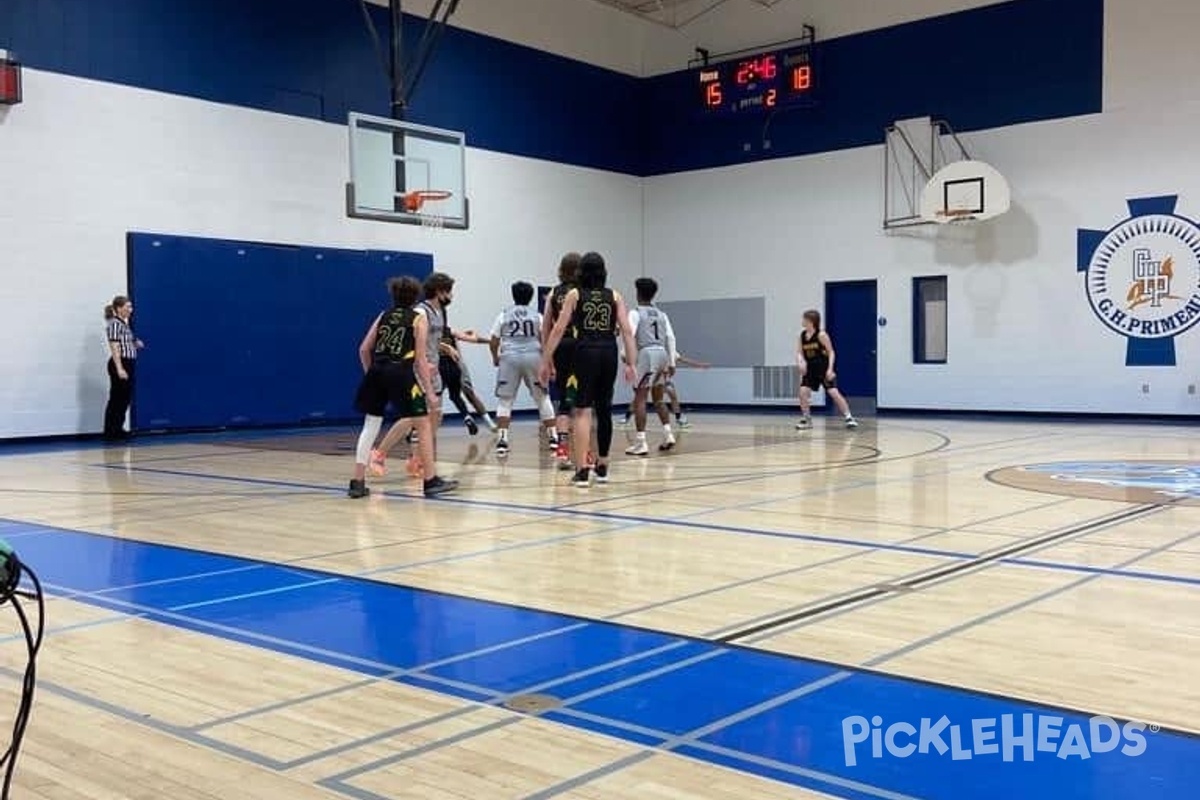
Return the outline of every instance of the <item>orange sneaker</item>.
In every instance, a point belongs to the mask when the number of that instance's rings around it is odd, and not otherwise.
[[[407,472],[412,477],[416,478],[423,477],[423,467],[421,463],[420,458],[414,455],[409,458],[406,463]]]
[[[386,464],[386,457],[382,452],[376,449],[372,449],[370,455],[368,466],[370,473],[375,476],[380,477],[386,475],[387,471]]]

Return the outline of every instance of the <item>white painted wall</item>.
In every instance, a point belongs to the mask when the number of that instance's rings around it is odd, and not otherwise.
[[[773,364],[790,364],[800,310],[810,305],[821,307],[825,281],[878,277],[880,313],[890,320],[879,339],[879,403],[896,408],[1200,414],[1200,395],[1188,395],[1188,386],[1200,383],[1200,329],[1176,339],[1176,368],[1126,368],[1124,339],[1109,332],[1091,312],[1076,267],[1076,228],[1106,229],[1125,217],[1127,197],[1181,194],[1179,213],[1200,218],[1200,174],[1187,167],[1200,159],[1200,103],[1182,78],[1200,68],[1200,54],[1185,47],[1185,32],[1200,22],[1200,5],[1186,0],[1108,0],[1106,111],[1094,116],[983,132],[966,138],[976,155],[998,167],[1011,181],[1015,210],[966,237],[956,234],[897,236],[882,233],[882,147],[650,179],[646,187],[646,270],[663,281],[662,299],[705,299],[762,294],[768,298],[767,352]],[[949,275],[949,364],[913,365],[911,356],[912,276]],[[747,370],[681,374],[680,387],[691,402],[751,403],[751,372]],[[724,201],[739,192],[739,184],[758,200],[751,208]]]
[[[641,188],[637,178],[472,150],[468,154],[468,185],[472,203],[472,230],[426,233],[417,227],[346,219],[343,186],[349,175],[345,127],[114,85],[25,70],[25,102],[0,115],[0,243],[0,280],[6,288],[8,330],[23,333],[21,344],[11,334],[0,354],[0,437],[98,432],[107,394],[102,308],[111,297],[126,290],[125,232],[130,230],[304,244],[433,252],[436,265],[459,278],[452,318],[456,326],[485,328],[509,297],[509,283],[519,278],[550,284],[562,251],[594,248],[608,254],[615,280],[627,283],[641,271]],[[469,363],[484,394],[490,393],[492,368],[484,347],[468,347]],[[151,339],[146,357],[171,357],[156,350]]]

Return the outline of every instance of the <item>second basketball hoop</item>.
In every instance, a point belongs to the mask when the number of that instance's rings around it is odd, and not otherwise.
[[[1007,212],[1011,206],[1011,196],[1008,182],[995,168],[986,163],[975,160],[963,160],[949,163],[935,174],[923,189],[921,197],[921,215],[924,220],[941,224],[972,222],[995,218]]]

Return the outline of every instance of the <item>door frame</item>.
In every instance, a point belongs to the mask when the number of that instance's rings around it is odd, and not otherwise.
[[[829,280],[824,281],[823,327],[828,329],[831,318],[829,312],[831,291],[837,287],[868,286],[874,287],[875,305],[871,326],[875,333],[875,346],[872,353],[875,373],[874,378],[875,389],[872,396],[848,394],[843,387],[842,391],[851,405],[851,409],[856,415],[861,414],[874,413],[879,393],[879,367],[878,350],[879,332],[878,328],[879,312],[879,282],[877,278],[863,279]],[[826,409],[833,409],[833,405],[826,400]]]

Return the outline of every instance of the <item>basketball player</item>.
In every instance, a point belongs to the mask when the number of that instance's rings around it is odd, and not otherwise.
[[[799,338],[797,356],[801,377],[800,400],[802,417],[796,426],[797,430],[811,428],[810,405],[812,391],[823,388],[844,417],[846,428],[857,428],[858,424],[850,412],[848,402],[837,387],[835,367],[835,352],[830,336],[821,329],[821,314],[815,310],[808,310],[803,313],[803,329]]]
[[[552,401],[557,407],[556,434],[550,443],[561,468],[570,468],[569,436],[570,432],[571,407],[566,397],[566,383],[570,380],[572,360],[574,356],[577,333],[572,325],[567,325],[556,349],[547,349],[550,334],[562,315],[563,303],[568,292],[577,287],[581,257],[579,253],[569,252],[562,257],[558,271],[559,283],[551,292],[545,305],[542,332],[543,354],[553,354],[552,379],[549,386]]]
[[[467,405],[468,401],[483,420],[485,425],[493,432],[497,430],[497,425],[488,412],[486,405],[475,391],[471,374],[458,346],[458,341],[480,344],[486,344],[490,341],[471,330],[465,331],[452,330],[447,323],[439,349],[439,372],[448,397],[463,417],[464,424],[471,436],[478,435],[478,426]]]
[[[538,407],[542,425],[549,435],[554,436],[556,424],[554,407],[539,379],[542,351],[541,337],[542,315],[530,307],[535,291],[532,284],[521,280],[512,284],[511,291],[514,304],[499,313],[491,330],[490,347],[494,364],[498,367],[496,393],[498,401],[496,414],[499,425],[499,438],[496,445],[497,456],[506,456],[509,451],[509,433],[513,403],[522,384],[526,386]]]
[[[652,304],[659,288],[655,280],[643,277],[635,281],[638,306],[629,312],[629,327],[633,332],[637,349],[636,360],[637,379],[633,403],[637,434],[635,442],[625,450],[626,455],[645,456],[649,453],[646,437],[647,401],[653,388],[658,390],[655,405],[665,436],[658,449],[664,452],[673,448],[676,443],[671,429],[669,412],[662,400],[662,385],[674,374],[676,358],[675,337],[668,315]]]
[[[622,338],[626,363],[624,372],[626,380],[632,384],[636,374],[636,351],[625,302],[619,293],[606,287],[607,273],[604,258],[593,252],[580,257],[579,285],[566,293],[558,316],[544,349],[541,376],[544,382],[551,373],[556,352],[569,328],[573,329],[576,337],[571,371],[565,382],[564,400],[572,409],[572,448],[576,470],[571,484],[581,488],[590,487],[592,472],[588,458],[594,415],[597,423],[597,459],[594,470],[597,482],[608,482],[608,459],[613,433],[612,404],[618,365],[617,334]]]
[[[441,396],[444,386],[437,367],[440,357],[440,345],[446,325],[445,308],[451,304],[455,280],[445,273],[433,272],[426,279],[423,286],[424,299],[415,307],[415,312],[424,318],[426,334],[423,351],[426,359],[431,366],[431,371],[425,386],[430,423],[430,435],[426,437],[418,433],[415,439],[423,444],[425,438],[429,438],[434,460],[437,458],[436,433],[440,426],[442,417]],[[389,430],[377,449],[372,452],[370,467],[373,473],[381,475],[386,473],[386,455],[409,433],[409,429],[396,422]],[[410,473],[430,476],[429,472],[419,472],[420,462],[415,453],[409,464]]]
[[[379,433],[389,402],[401,417],[392,430],[399,431],[398,439],[410,430],[420,431],[419,455],[426,477],[423,487],[425,496],[432,497],[455,489],[458,483],[437,477],[433,454],[433,442],[425,390],[436,370],[427,357],[428,326],[424,317],[413,309],[421,287],[413,277],[392,278],[388,285],[393,305],[376,317],[362,340],[359,350],[364,376],[357,391],[356,406],[365,416],[357,445],[354,477],[350,482],[348,495],[355,499],[368,496],[370,491],[365,483],[366,469],[372,457],[371,447]]]
[[[669,375],[663,382],[652,387],[650,400],[656,408],[669,398],[669,404],[670,412],[674,415],[677,426],[681,429],[687,429],[691,427],[689,420],[683,410],[673,375]],[[682,366],[691,367],[704,370],[712,367],[710,363],[694,360],[677,351],[675,359],[677,369]],[[634,404],[632,400],[626,410],[621,424],[623,428],[627,428],[634,412]]]

